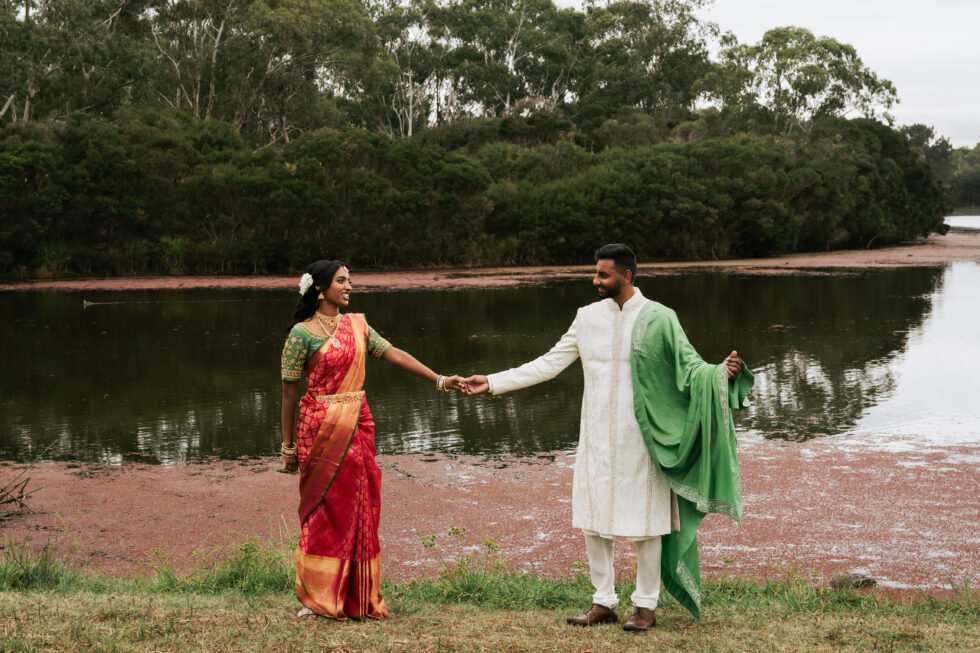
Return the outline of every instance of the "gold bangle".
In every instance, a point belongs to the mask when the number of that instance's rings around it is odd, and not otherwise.
[[[447,391],[446,384],[446,376],[442,375],[438,375],[436,382],[436,387],[438,391]]]
[[[282,443],[280,451],[282,456],[287,456],[291,457],[296,455],[298,446],[294,442],[290,447]]]

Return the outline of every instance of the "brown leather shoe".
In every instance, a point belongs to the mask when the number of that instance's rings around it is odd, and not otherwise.
[[[623,625],[624,631],[646,631],[656,625],[656,619],[655,610],[641,607],[637,607],[632,615]]]
[[[617,614],[614,610],[598,604],[593,604],[588,611],[580,615],[572,617],[568,617],[565,621],[569,624],[583,626],[590,626],[605,623],[618,623],[618,618]]]

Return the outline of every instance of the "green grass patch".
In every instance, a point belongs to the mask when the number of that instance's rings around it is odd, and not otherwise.
[[[201,556],[200,568],[183,575],[175,574],[162,558],[152,579],[115,579],[81,573],[56,560],[47,550],[32,556],[7,545],[0,562],[0,651],[81,650],[364,650],[614,651],[655,648],[690,651],[739,650],[819,650],[944,651],[971,650],[980,635],[980,601],[975,590],[964,587],[945,600],[924,596],[911,601],[899,601],[871,593],[815,587],[806,574],[790,572],[777,581],[759,583],[737,578],[705,580],[702,620],[695,620],[664,592],[654,633],[630,634],[613,625],[584,629],[566,626],[564,617],[589,606],[592,588],[583,574],[554,579],[506,568],[492,544],[480,555],[461,556],[432,579],[382,585],[393,619],[382,622],[335,622],[325,619],[299,620],[293,617],[299,606],[292,592],[292,552],[252,538],[239,546]],[[628,596],[633,587],[626,582],[617,587],[621,596]]]
[[[90,580],[69,568],[54,556],[51,548],[44,548],[37,556],[18,550],[12,543],[4,547],[2,563],[0,563],[0,591],[19,590],[65,590],[81,588],[90,584]]]

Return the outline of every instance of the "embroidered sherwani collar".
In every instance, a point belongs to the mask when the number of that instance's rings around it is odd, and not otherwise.
[[[634,288],[634,294],[623,306],[621,310],[617,303],[611,297],[603,300],[608,310],[618,312],[622,311],[624,315],[638,310],[645,302],[645,298],[639,288]]]

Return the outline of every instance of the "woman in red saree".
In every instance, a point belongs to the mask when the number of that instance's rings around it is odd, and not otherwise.
[[[374,424],[363,390],[366,355],[382,358],[411,373],[435,383],[438,390],[459,389],[460,378],[439,376],[406,352],[395,348],[370,328],[362,314],[339,313],[349,302],[351,287],[349,270],[340,261],[319,261],[309,266],[300,283],[301,298],[282,355],[282,452],[286,471],[300,471],[300,507],[301,536],[296,553],[296,594],[303,606],[299,616],[318,614],[340,620],[350,618],[385,618],[389,615],[380,591],[380,548],[378,535],[381,473],[375,459]],[[307,392],[299,401],[299,424],[294,430],[298,381],[305,376]]]

